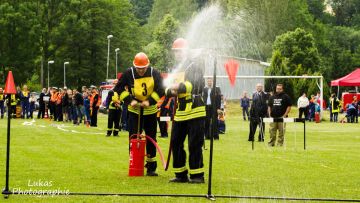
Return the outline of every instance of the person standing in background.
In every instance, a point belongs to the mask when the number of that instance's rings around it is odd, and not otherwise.
[[[341,104],[340,101],[335,94],[336,93],[332,93],[331,96],[330,102],[331,108],[331,112],[333,116],[333,122],[337,122],[338,120],[338,112],[339,114]]]
[[[357,96],[355,96],[353,97],[353,101],[352,103],[355,108],[354,117],[354,122],[357,123],[358,123],[358,118],[359,114],[358,113],[359,109],[359,105],[360,101],[358,103],[357,98]]]
[[[83,95],[75,89],[73,90],[73,94],[75,101],[76,113],[77,119],[76,124],[78,124],[78,126],[81,122],[82,124],[83,113],[82,115],[82,110],[84,103]]]
[[[220,110],[222,110],[225,116],[226,108],[226,99],[222,93],[221,96],[221,101]]]
[[[276,88],[276,92],[269,100],[268,112],[270,116],[270,117],[277,118],[287,118],[289,113],[291,109],[291,100],[289,96],[283,92],[283,84],[277,84]],[[283,122],[279,122],[273,121],[275,122],[270,123],[270,142],[267,144],[272,147],[276,145],[275,144],[276,140],[277,140],[277,146],[283,146],[284,141],[285,127],[285,123]],[[279,134],[278,139],[276,139],[276,134],[279,130]]]
[[[29,101],[30,97],[30,92],[28,90],[27,86],[25,85],[24,84],[22,92],[21,90],[20,92],[20,96],[22,111],[22,118],[29,118],[30,110],[29,112],[30,108],[29,110],[30,105]]]
[[[215,118],[217,118],[218,117],[217,112],[217,110],[220,110],[221,106],[221,91],[219,87],[218,88],[217,86],[215,91],[212,90],[213,83],[213,79],[212,78],[208,78],[207,81],[207,88],[206,86],[203,90],[203,101],[205,102],[206,106],[206,110],[205,129],[205,135],[204,135],[206,139],[210,139],[210,126],[211,120],[213,117],[212,108],[212,104],[213,106],[211,99],[215,93],[215,104],[214,104],[216,107]],[[216,128],[214,135],[214,139],[219,139],[219,136],[218,131]]]
[[[263,143],[264,139],[264,135],[265,123],[261,121],[263,118],[268,117],[267,108],[268,108],[267,104],[269,95],[264,92],[263,89],[263,85],[259,82],[256,86],[256,91],[252,96],[252,101],[250,111],[250,129],[249,134],[248,141],[254,141],[254,136],[256,132],[257,126],[259,126],[259,132],[258,141]]]
[[[59,88],[59,94],[58,92],[55,104],[55,114],[56,116],[54,117],[54,121],[57,121],[62,122],[63,120],[62,104],[63,100],[63,96],[64,92],[63,89]]]
[[[107,136],[111,136],[112,133],[113,135],[114,136],[118,136],[118,134],[120,130],[119,123],[120,125],[121,108],[120,101],[120,97],[117,93],[112,90],[110,90],[107,97],[106,101],[106,105],[108,110],[108,123]]]
[[[247,93],[245,90],[243,93],[242,99],[241,97],[240,102],[243,114],[243,120],[246,121],[246,115],[248,120],[249,120],[249,110],[248,110],[250,106],[250,100],[247,95]]]
[[[99,108],[101,103],[101,99],[96,88],[96,86],[91,86],[92,91],[91,89],[92,94],[90,98],[90,110],[91,122],[90,126],[95,127],[97,127],[97,116]]]
[[[297,106],[299,110],[299,116],[297,117],[302,118],[303,113],[304,115],[305,120],[308,120],[309,101],[309,100],[306,95],[306,93],[303,93],[301,97],[299,97],[297,102]]]
[[[83,95],[84,103],[84,109],[85,115],[84,120],[85,118],[85,124],[88,126],[90,126],[90,122],[91,118],[90,115],[90,103],[89,94],[86,92],[85,91]]]
[[[5,106],[5,96],[2,88],[0,86],[0,106],[1,118],[2,120],[4,116]]]
[[[38,99],[39,105],[39,109],[37,117],[38,119],[43,118],[44,118],[45,112],[45,104],[44,97],[46,94],[46,88],[43,88]]]
[[[56,87],[52,87],[51,91],[50,89],[50,94],[51,96],[49,104],[50,114],[50,118],[53,119],[57,118],[55,108],[56,102],[58,95],[57,89]]]
[[[67,112],[66,111],[67,115],[68,121],[72,122],[73,121],[73,117],[72,112],[74,107],[73,104],[72,100],[73,96],[73,93],[71,89],[68,89],[67,92],[68,98],[67,96],[67,101],[68,105]]]
[[[64,88],[61,95],[62,97],[62,117],[65,122],[68,122],[69,120],[68,112],[69,104],[69,100],[68,96],[69,98],[67,91],[67,87],[64,87]]]
[[[34,94],[31,94],[29,101],[29,116],[32,120],[33,118],[33,113],[35,110],[35,105],[36,99]]]

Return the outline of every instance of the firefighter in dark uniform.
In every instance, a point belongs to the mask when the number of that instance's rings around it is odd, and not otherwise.
[[[97,91],[96,86],[91,86],[92,90],[91,89],[92,94],[90,98],[90,113],[91,121],[90,126],[95,127],[97,127],[97,116],[99,108],[101,103],[101,99]]]
[[[2,88],[0,88],[0,106],[1,118],[2,120],[4,116],[5,106],[5,98],[4,93]]]
[[[11,94],[11,96],[9,95],[7,95],[11,97],[11,102],[10,100],[11,104],[10,102],[11,108],[11,116],[12,118],[16,118],[16,110],[17,104],[19,100],[16,95],[17,94]]]
[[[182,62],[178,72],[177,81],[174,81],[173,85],[165,90],[166,96],[177,96],[178,107],[177,108],[174,116],[173,133],[171,141],[172,145],[173,161],[173,167],[176,177],[170,180],[170,182],[177,182],[204,183],[204,166],[203,161],[202,148],[204,141],[204,125],[206,115],[205,106],[202,98],[202,94],[205,83],[203,76],[204,69],[196,62],[187,59],[186,54],[187,43],[185,39],[180,38],[175,40],[172,47],[177,62]],[[189,162],[189,171],[186,167],[186,153],[184,149],[184,142],[188,134]],[[190,175],[190,181],[188,178],[188,172]]]
[[[121,109],[120,98],[118,94],[112,90],[110,90],[108,94],[108,97],[106,102],[108,102],[108,125],[107,136],[111,136],[112,133],[114,136],[118,136],[119,130],[120,129],[119,125],[120,121]],[[113,127],[114,125],[114,129]]]
[[[140,52],[135,56],[132,67],[126,70],[117,84],[114,88],[114,92],[117,92],[120,96],[120,100],[124,102],[128,107],[128,122],[129,136],[138,133],[138,117],[141,112],[141,108],[144,114],[140,120],[140,132],[144,129],[146,135],[150,136],[154,140],[156,141],[157,124],[157,108],[156,104],[164,94],[162,79],[159,71],[149,66],[150,62],[146,54]],[[157,166],[156,157],[156,147],[148,140],[146,145],[147,157],[147,165],[146,163],[147,171],[147,176],[157,176],[156,170]]]

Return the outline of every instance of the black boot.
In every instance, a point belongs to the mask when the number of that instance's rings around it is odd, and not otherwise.
[[[176,177],[174,178],[169,180],[170,183],[185,183],[189,182],[189,179],[186,177]]]
[[[189,183],[196,184],[200,184],[205,183],[204,177],[198,177],[196,178],[190,178]]]
[[[145,166],[147,169],[146,177],[147,176],[157,176],[159,175],[155,172],[157,167],[157,163],[156,161],[154,162],[147,162]]]

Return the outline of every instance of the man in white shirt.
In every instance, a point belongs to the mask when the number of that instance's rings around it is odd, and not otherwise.
[[[216,91],[213,91],[212,90],[213,84],[213,80],[212,78],[208,78],[207,81],[207,85],[203,90],[203,100],[206,106],[206,110],[205,129],[205,137],[206,139],[210,139],[210,126],[212,115],[212,105],[215,105],[216,107],[216,113],[215,111],[216,116],[215,116],[217,119],[217,109],[218,111],[221,107],[221,91],[219,87],[216,87]],[[214,139],[219,139],[219,136],[218,131],[216,128],[214,135]],[[215,104],[212,104],[211,102],[211,98],[214,93],[215,92]]]
[[[299,97],[297,102],[297,106],[299,110],[299,118],[302,118],[302,114],[304,114],[304,118],[307,120],[308,120],[309,100],[306,95],[306,93],[303,93],[301,97]]]

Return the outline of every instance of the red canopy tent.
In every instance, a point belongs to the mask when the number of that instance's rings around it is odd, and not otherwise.
[[[358,68],[349,74],[343,77],[336,80],[331,81],[331,86],[360,86],[360,68]]]
[[[345,76],[336,80],[331,81],[331,86],[338,86],[337,96],[339,97],[339,86],[355,86],[356,90],[356,93],[349,93],[347,92],[342,94],[343,108],[345,112],[347,104],[352,102],[353,98],[353,96],[358,95],[358,88],[356,87],[360,86],[360,68],[358,68],[346,76]]]

